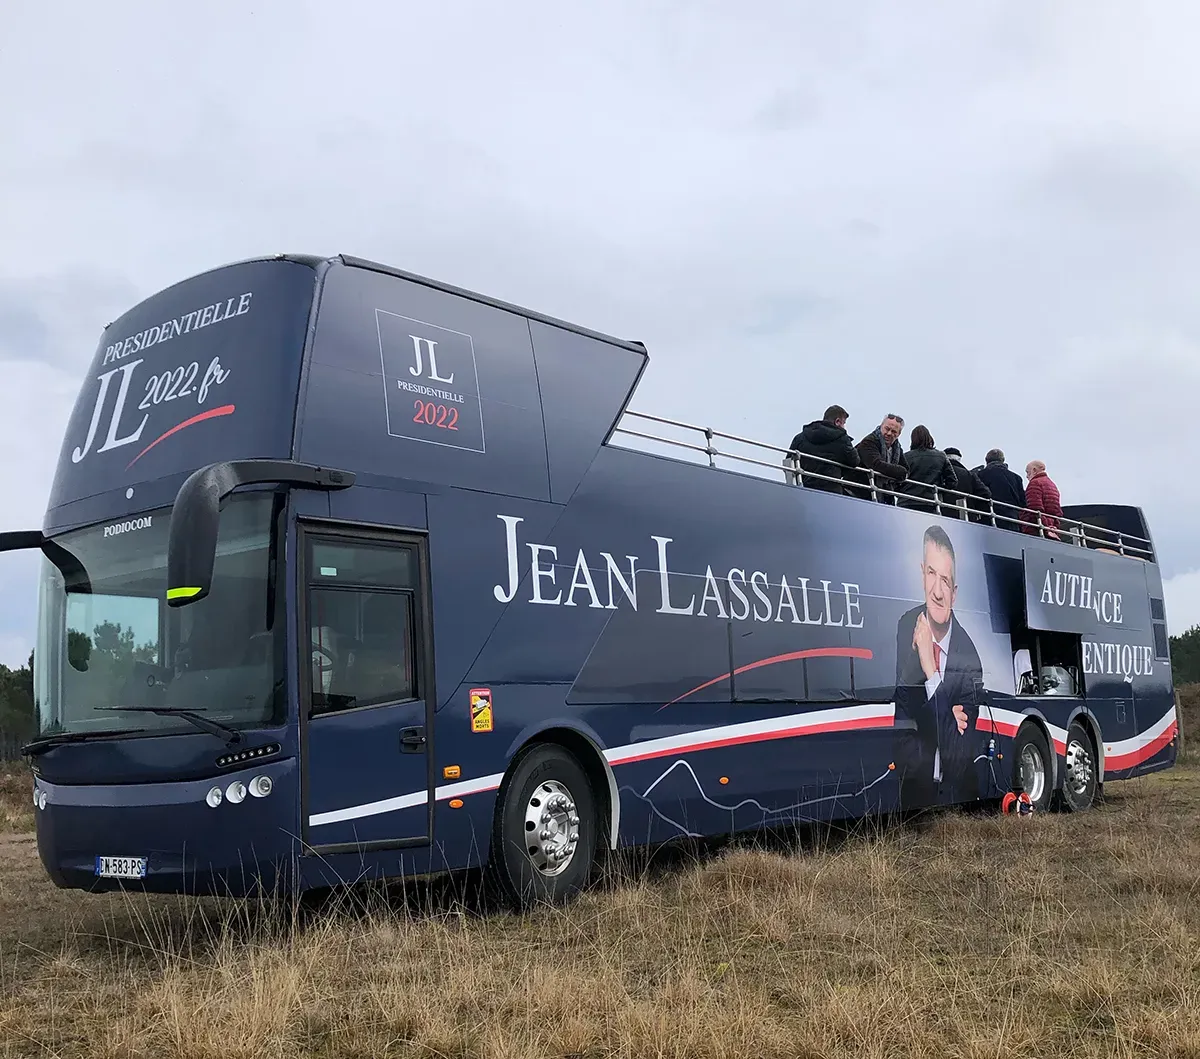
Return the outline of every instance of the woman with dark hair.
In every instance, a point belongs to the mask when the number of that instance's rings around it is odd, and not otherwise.
[[[929,512],[937,512],[935,487],[954,489],[957,484],[957,476],[947,455],[936,447],[930,431],[923,425],[918,425],[911,431],[910,446],[904,457],[908,466],[908,478],[900,488],[906,494],[898,502],[899,506]],[[947,496],[946,502],[951,505],[956,498]],[[943,513],[956,514],[945,510]]]

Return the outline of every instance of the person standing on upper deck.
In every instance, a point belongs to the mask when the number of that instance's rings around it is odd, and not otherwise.
[[[957,477],[947,455],[936,447],[930,431],[923,425],[919,425],[912,430],[910,448],[906,455],[908,478],[901,491],[905,494],[899,501],[899,506],[931,512],[937,511],[938,487],[953,489],[957,483]],[[952,503],[953,497],[946,497],[947,504]]]
[[[1010,529],[1017,529],[1015,520],[1019,518],[1019,511],[1024,508],[1026,501],[1025,489],[1021,477],[1009,469],[1005,461],[1005,454],[1000,448],[994,448],[987,453],[984,466],[975,469],[980,479],[990,491],[994,510],[999,517],[996,525]]]
[[[837,493],[845,492],[841,480],[844,476],[843,468],[852,469],[859,466],[859,456],[845,427],[849,413],[838,404],[826,409],[823,419],[808,424],[793,438],[790,448],[800,453],[800,466],[803,485],[808,488]],[[814,475],[821,475],[834,482],[812,477]],[[840,466],[836,466],[821,461],[832,461]]]
[[[961,451],[954,447],[947,447],[945,451],[957,476],[956,491],[967,494],[970,499],[966,501],[970,519],[979,523],[988,509],[987,501],[991,499],[991,491],[983,482],[976,471],[967,468],[962,461]],[[954,497],[955,502],[961,501],[962,497]]]
[[[1045,535],[1052,539],[1058,540],[1059,519],[1063,516],[1059,489],[1047,473],[1045,463],[1039,459],[1028,462],[1026,469],[1028,485],[1025,491],[1026,501],[1025,507],[1037,515],[1023,512],[1021,516],[1022,528],[1025,533],[1039,534],[1039,522],[1045,529]]]
[[[902,446],[899,440],[904,424],[903,418],[894,414],[888,414],[877,428],[866,435],[856,446],[862,467],[853,475],[856,481],[863,483],[863,488],[853,490],[854,494],[864,499],[871,499],[871,471],[875,471],[875,485],[878,490],[900,491],[900,484],[908,478],[908,467]],[[896,504],[896,497],[886,492],[876,492],[879,503]]]

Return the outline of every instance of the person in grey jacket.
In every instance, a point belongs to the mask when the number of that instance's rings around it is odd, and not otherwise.
[[[944,452],[936,448],[932,435],[924,425],[918,425],[911,433],[910,447],[905,457],[908,468],[908,478],[901,488],[906,495],[899,500],[899,506],[907,508],[931,512],[938,512],[936,487],[955,488],[957,484],[957,476],[949,459]],[[954,498],[947,497],[947,503]]]

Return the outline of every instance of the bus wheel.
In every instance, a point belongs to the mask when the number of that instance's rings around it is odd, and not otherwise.
[[[1026,723],[1020,729],[1014,741],[1013,752],[1013,788],[1025,790],[1036,812],[1048,811],[1052,801],[1052,793],[1049,745],[1040,727],[1032,723]]]
[[[539,902],[562,903],[575,896],[590,881],[597,839],[595,798],[585,773],[575,757],[557,744],[538,744],[520,756],[501,788],[493,830],[489,867],[491,882],[509,902],[523,909]]]
[[[1097,771],[1097,761],[1090,735],[1078,722],[1072,722],[1067,732],[1065,769],[1062,787],[1058,799],[1059,805],[1069,811],[1084,811],[1091,807],[1096,796],[1098,778]]]

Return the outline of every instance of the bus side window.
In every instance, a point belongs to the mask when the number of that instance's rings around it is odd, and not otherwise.
[[[347,675],[348,686],[360,703],[408,700],[414,697],[412,633],[413,597],[408,593],[364,593],[361,598],[360,622],[361,636]]]
[[[412,700],[419,694],[415,674],[415,609],[413,556],[410,548],[368,543],[327,543],[316,541],[313,548],[315,575],[308,591],[312,658],[312,705],[314,714]]]

